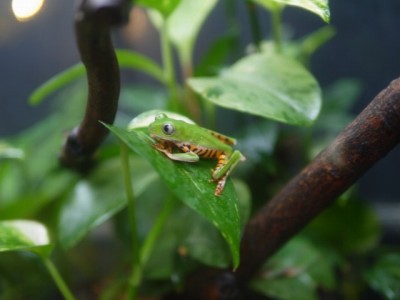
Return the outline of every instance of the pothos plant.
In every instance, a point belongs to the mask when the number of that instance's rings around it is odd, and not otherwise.
[[[97,152],[97,166],[84,176],[60,168],[56,159],[63,138],[62,132],[78,123],[83,109],[80,103],[85,96],[83,84],[79,79],[86,73],[83,65],[78,64],[51,79],[36,90],[29,99],[32,104],[37,104],[59,89],[57,108],[49,117],[25,132],[0,144],[0,227],[0,251],[17,251],[1,254],[0,259],[2,297],[12,299],[34,295],[42,299],[52,298],[54,291],[47,288],[47,274],[28,252],[40,257],[65,299],[75,299],[80,291],[79,285],[85,282],[89,285],[84,292],[102,299],[113,299],[124,296],[134,300],[141,293],[162,296],[184,285],[185,276],[202,265],[236,269],[240,263],[240,234],[251,212],[251,206],[257,207],[261,198],[272,195],[290,175],[290,169],[309,160],[351,117],[346,111],[357,97],[360,87],[356,80],[342,80],[322,93],[318,83],[308,69],[311,55],[335,33],[329,25],[299,40],[293,40],[283,35],[282,12],[289,5],[309,10],[328,23],[330,18],[327,0],[265,0],[243,1],[240,5],[248,10],[253,42],[238,58],[238,24],[232,21],[228,33],[209,45],[209,49],[196,65],[193,61],[193,53],[199,33],[208,16],[218,4],[217,0],[196,1],[186,0],[164,1],[139,0],[134,3],[146,11],[152,23],[159,32],[162,57],[161,65],[142,54],[127,50],[115,50],[120,67],[143,72],[160,82],[159,88],[127,84],[122,87],[119,111],[115,125],[103,124],[115,135]],[[384,262],[400,260],[399,256],[390,253],[377,259],[377,264],[358,271],[354,289],[348,289],[335,273],[338,268],[345,279],[352,278],[353,273],[345,269],[345,256],[362,253],[377,246],[379,227],[374,213],[363,204],[354,200],[356,193],[354,188],[342,197],[339,203],[320,217],[272,258],[251,283],[251,288],[264,295],[281,299],[316,299],[319,291],[333,291],[347,296],[361,294],[366,283],[373,289],[390,298],[400,274]],[[247,159],[227,182],[219,196],[214,196],[215,184],[210,183],[210,169],[215,168],[216,161],[201,159],[192,164],[174,160],[154,147],[156,143],[148,128],[160,114],[192,124],[178,135],[179,141],[191,148],[201,136],[200,126],[232,135],[238,140],[238,147]],[[354,214],[363,220],[344,230],[332,230],[333,218],[347,217]],[[296,144],[297,161],[293,163],[279,155],[288,140]],[[266,9],[270,14],[270,23],[262,25],[254,9],[255,4],[258,10]],[[237,3],[230,1],[224,1],[228,19],[233,20]],[[260,26],[268,27],[271,37],[265,40],[260,36]],[[181,84],[177,80],[176,64],[180,67],[184,78]],[[59,262],[63,272],[57,270],[51,256]],[[260,183],[260,178],[271,183],[268,187]],[[7,262],[8,257],[17,258],[14,263]],[[387,280],[381,283],[380,270]],[[24,279],[16,279],[21,273],[24,269]],[[59,273],[66,274],[68,285]],[[342,243],[335,243],[340,236]],[[174,49],[178,61],[174,61]]]

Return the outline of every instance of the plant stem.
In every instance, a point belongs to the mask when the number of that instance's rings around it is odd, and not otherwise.
[[[149,233],[141,249],[140,254],[140,259],[139,263],[135,268],[132,273],[130,280],[130,284],[135,287],[134,291],[136,294],[137,289],[140,284],[142,277],[143,268],[147,262],[150,256],[156,240],[158,237],[166,221],[174,206],[175,202],[175,198],[171,195],[167,200],[162,210],[158,216],[155,223]],[[133,291],[128,295],[128,299],[135,299],[135,295]]]
[[[62,294],[65,300],[74,300],[75,298],[63,279],[62,278],[59,272],[56,267],[53,263],[49,258],[43,258],[43,262],[57,286],[59,290]]]
[[[179,111],[179,103],[178,94],[176,86],[175,75],[175,71],[173,59],[172,54],[171,45],[168,36],[168,23],[164,19],[160,31],[161,44],[162,58],[163,62],[165,83],[169,91],[170,101],[170,105],[171,110],[175,111]]]
[[[156,220],[145,241],[141,249],[140,258],[141,265],[144,266],[147,262],[155,243],[155,242],[163,228],[163,227],[175,204],[175,197],[171,194],[166,200],[166,202],[162,210],[159,214]]]
[[[255,3],[249,0],[247,0],[246,7],[247,7],[247,11],[250,22],[250,26],[253,42],[254,45],[257,52],[260,50],[260,45],[262,38],[261,39],[260,23],[258,17]]]
[[[277,4],[270,8],[272,18],[271,23],[273,40],[274,42],[275,48],[278,53],[281,52],[282,48],[282,22],[281,18],[283,7]]]
[[[128,206],[132,243],[132,273],[131,275],[128,293],[129,297],[128,299],[135,299],[140,281],[137,277],[137,272],[139,272],[140,268],[139,248],[136,222],[135,209],[135,202],[130,171],[128,149],[126,145],[121,141],[121,160],[123,172],[125,191],[127,199],[127,206]]]

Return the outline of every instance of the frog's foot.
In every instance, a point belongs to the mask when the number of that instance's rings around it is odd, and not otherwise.
[[[226,181],[227,177],[227,175],[226,175],[222,177],[218,180],[217,181],[217,185],[215,190],[214,195],[218,197],[222,194]]]

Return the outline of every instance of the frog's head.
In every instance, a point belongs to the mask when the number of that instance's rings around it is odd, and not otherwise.
[[[150,136],[156,140],[163,140],[172,141],[177,140],[177,132],[179,132],[180,123],[183,121],[179,121],[168,117],[164,114],[160,114],[155,117],[155,121],[150,124],[148,128]]]

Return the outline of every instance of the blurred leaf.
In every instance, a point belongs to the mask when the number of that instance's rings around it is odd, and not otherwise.
[[[291,5],[300,7],[310,11],[316,14],[322,18],[325,22],[329,22],[330,20],[330,13],[328,4],[328,0],[252,0],[264,6],[268,9],[270,9],[272,5],[276,4]]]
[[[278,129],[275,123],[268,121],[264,120],[245,128],[242,136],[239,140],[240,149],[249,160],[255,162],[260,162],[264,155],[271,155],[274,151],[278,136]]]
[[[193,48],[199,32],[204,22],[218,1],[216,0],[204,0],[200,1],[186,0],[182,0],[168,19],[168,33],[172,42],[178,50],[181,60],[184,64],[190,62],[193,51]]]
[[[272,297],[272,299],[303,300],[311,300],[318,299],[315,291],[315,287],[308,282],[308,277],[303,280],[299,280],[299,278],[275,278],[277,279],[263,280],[258,279],[252,282],[251,287],[255,290],[267,296]]]
[[[238,208],[237,197],[232,184],[231,180],[228,180],[224,191],[220,197],[214,196],[215,185],[209,182],[210,176],[210,172],[213,162],[207,161],[202,161],[195,164],[191,164],[173,161],[162,155],[157,150],[152,147],[153,142],[145,130],[133,130],[129,131],[111,126],[107,126],[111,131],[127,144],[130,148],[149,161],[161,176],[161,178],[173,193],[184,203],[210,221],[213,225],[217,227],[229,245],[233,259],[234,265],[237,268],[239,261],[240,221]]]
[[[324,88],[323,95],[324,100],[319,118],[317,120],[312,129],[315,137],[312,146],[309,150],[309,155],[311,159],[315,157],[322,150],[338,135],[340,131],[352,121],[354,117],[350,110],[358,99],[362,90],[362,86],[359,80],[348,78],[343,78]]]
[[[296,41],[285,41],[283,49],[283,53],[301,62],[305,66],[309,69],[310,67],[310,61],[313,54],[321,47],[331,40],[335,34],[335,29],[331,26],[325,26],[316,30]],[[273,49],[274,45],[271,41],[264,41],[262,44],[262,51]]]
[[[168,17],[175,9],[179,4],[182,0],[137,0],[133,1],[135,5],[138,5],[157,10],[164,18]]]
[[[342,203],[335,202],[332,206],[323,212],[306,227],[305,232],[310,236],[345,254],[364,253],[374,247],[378,243],[380,234],[380,227],[377,217],[372,209],[365,202],[349,199],[349,201]]]
[[[249,187],[244,181],[237,178],[236,177],[233,181],[235,189],[237,193],[238,197],[239,210],[241,227],[243,229],[247,222],[250,216],[251,212],[251,202],[252,204],[251,193]]]
[[[317,299],[317,287],[323,287],[332,290],[335,286],[335,266],[338,261],[335,255],[329,253],[328,249],[322,248],[318,248],[302,237],[295,237],[289,241],[286,245],[273,256],[263,268],[260,278],[256,278],[250,285],[255,289],[265,295],[280,299]]]
[[[85,75],[86,71],[84,66],[81,62],[73,66],[54,76],[45,82],[33,91],[29,98],[29,104],[36,105],[42,102],[41,101],[52,93],[60,89],[69,83]],[[163,71],[154,61],[143,55],[132,51],[119,49],[121,50],[116,50],[117,59],[120,67],[142,71],[143,72],[162,82],[163,82]]]
[[[324,100],[324,104],[321,113],[338,113],[347,114],[352,107],[358,99],[362,91],[363,86],[359,80],[352,78],[342,78],[325,88],[323,92]]]
[[[84,75],[85,73],[85,69],[82,63],[79,63],[54,76],[42,84],[33,91],[28,100],[31,105],[37,105],[46,97],[57,90],[63,87],[72,81]]]
[[[322,46],[326,44],[335,34],[335,29],[331,26],[325,26],[308,35],[299,41],[300,51],[299,56],[303,59],[301,60],[306,62],[310,61],[310,57]]]
[[[121,68],[125,68],[129,69],[142,71],[160,82],[164,82],[164,76],[162,68],[154,61],[146,56],[134,51],[128,50],[118,49],[120,50],[116,50],[117,59],[119,64]]]
[[[236,48],[238,44],[238,33],[231,33],[224,36],[220,37],[210,45],[198,64],[197,63],[195,72],[196,76],[206,76],[215,75],[218,73],[229,56]]]
[[[373,266],[364,273],[364,277],[365,277],[369,285],[375,290],[383,295],[387,299],[393,300],[400,299],[400,253],[392,253],[390,254],[386,254],[382,256],[375,262]]]
[[[272,52],[255,54],[243,58],[217,77],[191,78],[188,82],[191,87],[205,99],[223,107],[256,115],[294,125],[311,125],[318,115],[321,104],[321,98],[319,85],[312,75],[297,62],[291,58]]]
[[[14,159],[21,160],[25,158],[24,152],[22,149],[18,148],[12,146],[7,143],[0,140],[0,163],[1,163],[3,159]]]
[[[102,223],[124,207],[126,204],[125,192],[119,159],[117,158],[103,163],[86,178],[81,179],[67,196],[60,210],[58,229],[59,238],[62,245],[67,248],[73,246],[91,230]],[[136,196],[140,195],[158,176],[145,161],[134,157],[131,162],[133,190]]]
[[[156,107],[159,109],[165,109],[167,105],[167,96],[164,90],[153,86],[140,85],[130,86],[124,85],[121,90],[120,98],[119,102],[120,106],[124,111],[128,111],[128,115],[130,115],[130,120],[132,115],[138,115],[138,114],[155,108]]]
[[[0,221],[0,251],[5,251],[24,250],[34,252],[40,256],[44,257],[49,255],[52,247],[46,227],[40,223],[34,221],[22,220],[14,220],[10,221]]]

